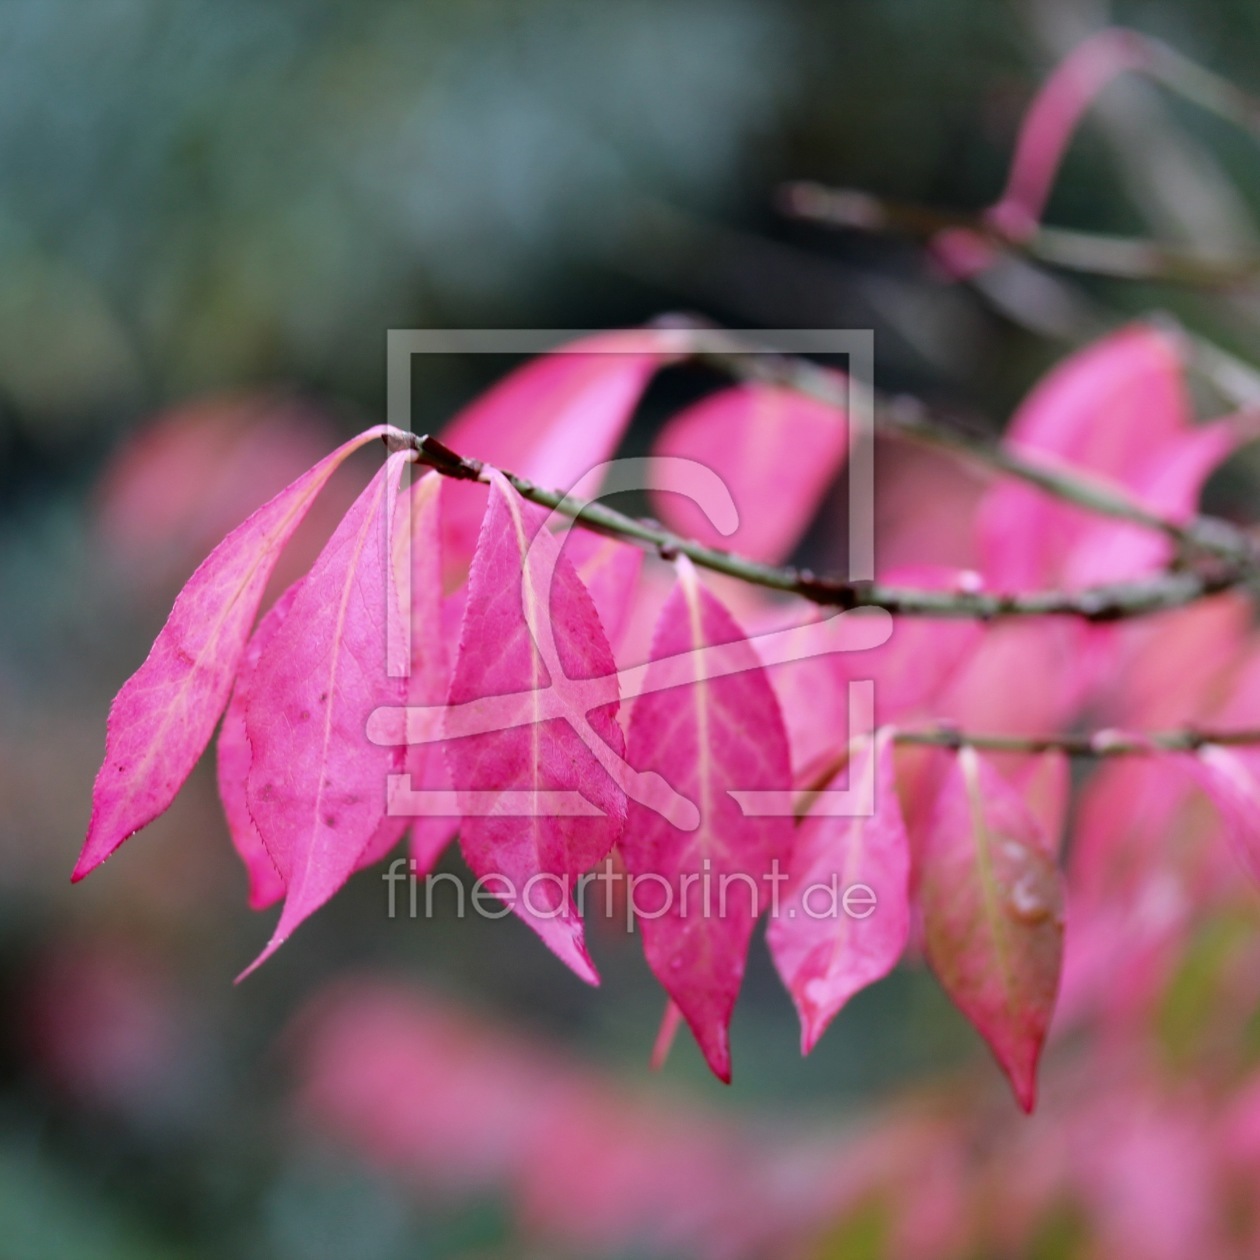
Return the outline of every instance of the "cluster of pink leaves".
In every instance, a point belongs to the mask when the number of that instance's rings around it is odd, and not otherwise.
[[[1174,962],[1151,984],[1146,949],[1113,955],[1107,983],[1060,1020],[1036,1118],[1015,1117],[980,1071],[951,1074],[874,1103],[794,1114],[788,1103],[731,1117],[660,1082],[651,1086],[584,1063],[571,1045],[531,1038],[448,999],[366,973],[344,977],[301,1010],[282,1035],[299,1123],[284,1130],[299,1151],[316,1135],[357,1153],[435,1212],[493,1197],[505,1201],[516,1246],[544,1254],[693,1256],[733,1260],[837,1253],[912,1260],[953,1260],[966,1255],[1103,1255],[1117,1260],[1250,1259],[1260,1248],[1260,1094],[1255,1013],[1260,997],[1260,936],[1253,892],[1222,882],[1221,897],[1194,917]],[[48,1087],[98,1112],[138,1122],[187,1101],[189,1074],[204,1065],[214,998],[181,985],[169,957],[111,928],[51,943],[23,976],[12,1029]],[[1201,810],[1169,819],[1151,833],[1162,854],[1175,835],[1211,850],[1211,817]]]
[[[1260,1081],[1246,1027],[1260,992],[1255,914],[1234,897],[1224,913],[1203,919],[1182,971],[1138,1008],[1126,999],[1124,1014],[1104,1013],[1084,1053],[1052,1063],[1038,1116],[1018,1122],[989,1092],[964,1078],[918,1088],[847,1121],[790,1115],[722,1117],[692,1098],[663,1096],[571,1059],[561,1046],[533,1041],[434,996],[360,976],[322,993],[295,1026],[297,1105],[304,1131],[333,1137],[428,1201],[446,1203],[497,1194],[509,1203],[517,1241],[584,1255],[692,1255],[724,1260],[833,1254],[943,1260],[972,1255],[1103,1255],[1119,1260],[1178,1260],[1197,1255],[1233,1260],[1256,1255],[1260,1231],[1254,1188],[1260,1175]],[[1170,1008],[1193,1028],[1168,1034]]]
[[[697,573],[689,564],[643,566],[641,550],[579,531],[555,534],[493,465],[547,486],[570,487],[615,453],[651,375],[685,356],[684,333],[646,330],[601,335],[520,368],[454,420],[442,439],[492,466],[485,483],[445,480],[432,471],[400,490],[409,451],[393,453],[343,518],[312,567],[256,619],[277,558],[325,484],[350,453],[386,432],[372,428],[321,461],[232,531],[188,581],[148,658],[115,699],[78,879],[169,806],[220,723],[218,780],[233,840],[249,871],[251,905],[285,904],[263,960],[360,868],[384,857],[407,834],[418,874],[429,871],[454,835],[473,873],[564,889],[545,914],[519,898],[512,907],[583,980],[598,979],[571,896],[577,877],[611,857],[672,897],[638,922],[648,962],[718,1076],[730,1079],[728,1029],[762,900],[750,894],[778,865],[790,873],[767,943],[800,1015],[806,1052],[853,994],[887,973],[914,944],[991,1048],[1027,1110],[1061,975],[1065,892],[1057,858],[1069,797],[1063,760],[896,747],[894,728],[939,721],[1008,734],[1053,734],[1090,715],[1137,724],[1157,715],[1116,690],[1121,677],[1136,696],[1164,671],[1151,640],[1163,625],[1106,627],[1059,619],[989,624],[902,618],[883,647],[763,661],[768,629],[818,630],[818,609]],[[1157,330],[1134,325],[1061,364],[1023,404],[1005,440],[1018,452],[1080,471],[1173,520],[1192,514],[1205,476],[1246,436],[1240,420],[1194,424],[1177,344]],[[848,451],[845,415],[776,386],[745,384],[725,389],[668,421],[656,450],[717,471],[732,497],[739,525],[725,535],[676,494],[658,492],[654,509],[675,529],[770,563],[786,558],[823,506]],[[934,562],[880,574],[907,586],[1005,591],[1068,587],[1156,573],[1170,561],[1167,540],[1000,480],[957,492],[963,510],[948,538],[909,515],[878,540],[898,557],[932,548]],[[1257,867],[1260,754],[1214,748],[1106,772],[1137,777],[1107,798],[1126,820],[1164,810],[1172,761],[1217,797],[1235,844]],[[868,814],[755,817],[743,814],[733,792],[790,792],[862,782],[871,767],[876,790]],[[878,909],[867,918],[805,913],[808,888],[832,879],[875,889]],[[392,811],[389,785],[403,775],[450,805],[445,818]],[[684,890],[702,874],[731,879],[723,915],[686,915]],[[411,743],[379,715],[406,705],[447,716],[445,729]],[[848,683],[874,678],[876,736],[849,737]],[[507,696],[516,716],[494,729],[462,728],[455,718]],[[647,662],[632,703],[622,704],[617,675]],[[1212,697],[1186,692],[1184,718],[1200,720]],[[710,677],[700,663],[719,646],[732,667]],[[1242,629],[1223,647],[1230,667],[1247,656]],[[408,661],[386,661],[386,643],[410,643]],[[576,801],[581,808],[521,808],[518,802]],[[841,641],[855,613],[822,627]]]

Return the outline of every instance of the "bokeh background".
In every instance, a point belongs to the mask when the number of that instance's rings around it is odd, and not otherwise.
[[[1046,286],[1026,275],[990,298],[947,280],[914,245],[795,225],[777,210],[780,182],[804,177],[959,209],[984,207],[999,193],[1021,112],[1050,65],[1084,34],[1114,20],[1136,26],[1260,91],[1260,9],[1244,0],[1118,4],[981,0],[586,0],[358,0],[1,0],[0,5],[0,1255],[20,1260],[126,1257],[396,1257],[698,1254],[782,1254],[763,1232],[803,1230],[809,1255],[883,1256],[890,1222],[917,1211],[927,1238],[966,1184],[1002,1201],[1010,1169],[1065,1158],[1088,1134],[1018,1117],[981,1045],[922,970],[909,966],[855,1000],[805,1061],[790,1004],[757,941],[734,1029],[736,1085],[716,1085],[684,1037],[659,1077],[646,1068],[662,1003],[635,946],[609,930],[594,945],[606,984],[586,991],[517,923],[388,920],[382,881],[364,873],[247,984],[231,981],[267,939],[271,918],[249,913],[206,761],[170,812],[84,884],[70,888],[112,694],[139,662],[182,580],[226,528],[341,437],[383,416],[388,327],[600,328],[685,310],[742,327],[874,327],[879,378],[996,428],[1039,373],[1099,319],[1163,307],[1245,356],[1257,346],[1255,308],[1184,290],[1098,281]],[[1151,231],[1243,250],[1256,243],[1260,166],[1254,142],[1146,87],[1114,87],[1074,147],[1050,210],[1054,222],[1095,230]],[[417,367],[417,425],[435,427],[507,364],[449,360]],[[1091,1231],[1067,1208],[966,1255],[1086,1255]],[[909,1178],[902,1197],[845,1199],[856,1165],[882,1159]],[[1212,490],[1224,511],[1247,502],[1252,476],[1244,460]],[[1241,938],[1226,925],[1197,962],[1209,977]],[[745,1198],[743,1223],[704,1224],[722,1198]],[[1135,1146],[1179,1145],[1153,1111]],[[1173,1031],[1211,1018],[1211,1008],[1173,1006]]]

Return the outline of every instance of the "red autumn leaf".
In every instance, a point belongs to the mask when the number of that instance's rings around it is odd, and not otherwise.
[[[832,1019],[854,993],[886,975],[896,964],[905,949],[909,931],[909,843],[895,789],[891,732],[860,741],[849,764],[850,791],[862,792],[868,813],[841,817],[813,811],[801,822],[793,850],[789,880],[767,930],[767,941],[776,966],[793,999],[802,1024],[802,1053],[808,1054]]]
[[[285,885],[285,905],[271,941],[252,967],[258,966],[346,881],[385,820],[387,776],[400,767],[399,749],[374,745],[366,737],[367,718],[378,706],[403,702],[406,679],[387,674],[387,638],[402,635],[401,616],[388,543],[406,451],[391,457],[352,506],[298,590],[288,612],[261,653],[250,680],[245,722],[252,756],[247,785],[248,809]]]
[[[1062,958],[1064,902],[1062,880],[1046,840],[1017,793],[972,748],[962,748],[945,778],[916,863],[916,895],[923,919],[924,944],[928,962],[952,1000],[987,1041],[1025,1111],[1031,1111],[1035,1102],[1037,1065],[1054,1006]]]
[[[323,486],[348,455],[385,431],[377,426],[344,444],[253,514],[222,541],[186,583],[143,665],[124,685],[111,707],[105,759],[94,786],[93,813],[84,847],[72,878],[79,880],[108,857],[126,838],[155,819],[169,806],[208,743],[225,706],[263,593],[280,553]]]
[[[721,535],[694,501],[677,494],[657,493],[653,501],[663,520],[680,535],[769,562],[779,561],[789,554],[808,526],[847,455],[848,429],[845,414],[833,406],[779,386],[745,384],[716,393],[674,416],[663,429],[654,447],[655,456],[693,459],[720,475],[732,495],[739,515],[739,525],[733,534]]]
[[[698,808],[698,826],[686,831],[645,804],[632,800],[621,850],[633,880],[648,963],[688,1022],[713,1072],[730,1081],[729,1023],[742,980],[748,946],[775,863],[786,862],[793,842],[791,817],[745,817],[730,791],[787,791],[792,783],[788,742],[774,692],[754,650],[720,602],[701,585],[686,559],[679,561],[679,579],[661,611],[653,641],[645,691],[634,703],[628,737],[628,760],[639,771],[655,771]],[[706,678],[701,650],[723,644],[739,670]],[[684,683],[653,691],[654,675],[684,679]]]
[[[553,537],[500,474],[492,472],[489,503],[474,558],[449,703],[445,753],[463,816],[461,844],[466,860],[491,894],[511,890],[512,907],[581,978],[597,983],[573,897],[575,880],[607,855],[625,824],[625,794],[618,779],[624,743],[616,718],[620,695],[612,653],[591,599]],[[461,735],[464,712],[488,714],[487,729]]]

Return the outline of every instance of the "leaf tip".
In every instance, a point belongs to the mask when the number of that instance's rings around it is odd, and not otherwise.
[[[728,1025],[718,1022],[709,1029],[701,1030],[692,1024],[692,1030],[696,1037],[708,1066],[715,1077],[725,1085],[730,1085],[732,1081],[732,1069]]]
[[[81,851],[71,875],[71,884],[78,883],[106,860],[132,832],[110,842],[102,843],[101,834],[95,812]]]
[[[1032,1072],[1025,1081],[1012,1078],[1012,1087],[1018,1104],[1025,1115],[1030,1115],[1034,1112],[1037,1099],[1037,1084],[1035,1072]]]
[[[1033,1046],[1024,1063],[1004,1062],[1001,1065],[1010,1082],[1016,1100],[1021,1110],[1027,1115],[1031,1115],[1035,1109],[1038,1095],[1038,1077],[1039,1065],[1044,1042],[1044,1036]]]
[[[819,1011],[803,1012],[801,1014],[801,1051],[802,1057],[808,1056],[816,1046],[826,1028],[828,1021]]]
[[[574,912],[571,922],[564,922],[565,931],[559,932],[550,929],[550,923],[537,924],[531,919],[525,919],[541,935],[544,942],[561,961],[582,980],[593,987],[600,987],[600,977],[586,947],[581,921]]]
[[[287,939],[287,936],[281,936],[277,935],[272,938],[256,959],[235,978],[234,984],[240,984],[266,962]]]

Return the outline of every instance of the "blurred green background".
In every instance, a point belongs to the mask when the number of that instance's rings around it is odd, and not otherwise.
[[[980,208],[998,195],[1022,108],[1061,51],[1110,18],[1138,26],[1253,89],[1260,88],[1260,9],[1245,0],[1116,4],[950,0],[589,0],[585,3],[416,0],[0,0],[0,1257],[390,1257],[516,1254],[502,1202],[419,1201],[347,1154],[294,1128],[286,1026],[309,998],[346,969],[373,968],[466,998],[501,1022],[555,1039],[616,1077],[644,1081],[661,1000],[635,950],[610,937],[594,943],[606,984],[587,992],[516,923],[387,921],[383,884],[363,874],[247,985],[231,981],[267,938],[271,916],[251,916],[214,793],[212,766],[203,763],[171,812],[85,884],[69,888],[112,694],[139,662],[178,585],[142,581],[101,544],[101,471],[156,412],[207,393],[278,388],[311,408],[330,441],[384,415],[385,331],[392,327],[599,328],[687,310],[742,327],[874,327],[880,378],[996,423],[1061,349],[939,277],[912,246],[795,226],[775,212],[779,182],[803,177],[951,207]],[[758,940],[734,1032],[736,1085],[723,1091],[681,1037],[664,1083],[715,1112],[834,1128],[889,1089],[952,1070],[986,1074],[994,1098],[1003,1090],[977,1042],[922,973],[901,972],[851,1004],[810,1059],[799,1059],[795,1018]],[[1222,126],[1134,86],[1081,135],[1050,209],[1055,223],[1101,230],[1165,230],[1190,239],[1249,245],[1260,182],[1254,147]],[[1119,312],[1164,306],[1245,351],[1255,315],[1186,293],[1097,283],[1072,289]],[[483,385],[487,364],[422,366],[417,392],[427,416],[446,416]],[[1152,123],[1191,160],[1190,173],[1150,162],[1124,138]]]

